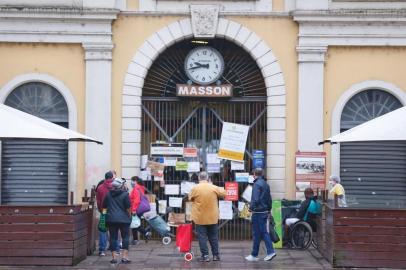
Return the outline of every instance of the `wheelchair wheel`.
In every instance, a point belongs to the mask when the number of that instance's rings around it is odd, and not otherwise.
[[[293,228],[291,234],[291,240],[293,247],[300,249],[306,249],[311,245],[312,241],[313,234],[311,226],[307,223],[302,221],[297,223],[296,223]]]

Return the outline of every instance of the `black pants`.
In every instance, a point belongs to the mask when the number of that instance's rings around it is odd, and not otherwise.
[[[122,240],[122,248],[126,250],[130,249],[129,248],[129,225],[131,224],[121,223],[107,223],[110,235],[110,241],[109,250],[111,251],[115,251],[119,250],[118,243],[118,231],[120,231]]]

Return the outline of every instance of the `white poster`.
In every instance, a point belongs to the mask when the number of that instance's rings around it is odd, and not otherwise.
[[[182,181],[181,184],[181,195],[188,194],[190,193],[192,189],[196,184],[194,182],[186,181]]]
[[[151,179],[151,175],[149,170],[142,170],[144,171],[140,171],[140,175],[139,177],[144,181],[150,181]]]
[[[165,195],[179,195],[179,185],[175,184],[166,184],[165,187]]]
[[[188,162],[188,165],[187,172],[200,172],[200,162],[196,161],[190,161],[192,162]]]
[[[236,182],[249,182],[249,173],[243,172],[245,173],[235,173],[235,178]]]
[[[145,169],[147,167],[148,155],[142,155],[141,158],[141,169]]]
[[[158,203],[158,208],[159,214],[166,214],[167,202],[167,200],[159,200]]]
[[[164,165],[167,166],[176,166],[177,158],[175,157],[164,157]]]
[[[218,159],[218,157],[217,153],[207,153],[206,160],[207,163],[210,164],[220,164],[221,159]]]
[[[208,173],[219,173],[220,171],[220,163],[208,163],[206,169]]]
[[[248,185],[244,191],[242,195],[242,199],[243,198],[248,202],[252,201],[251,200],[252,192],[252,186],[250,185]]]
[[[218,155],[219,158],[237,161],[243,161],[244,157],[246,143],[248,135],[249,130],[249,126],[232,123],[224,122],[223,125]]]
[[[226,201],[220,200],[219,203],[219,219],[231,220],[233,217],[232,201]]]
[[[245,202],[238,201],[238,210],[240,213],[243,209],[245,205]]]
[[[243,171],[245,170],[244,161],[243,162],[231,161],[231,170],[234,171]]]
[[[169,207],[180,208],[182,208],[182,198],[180,197],[169,197]]]

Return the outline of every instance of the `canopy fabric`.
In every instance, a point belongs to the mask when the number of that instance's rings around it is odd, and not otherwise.
[[[406,140],[406,106],[405,106],[376,118],[373,119],[346,131],[333,136],[323,142],[318,143],[322,144],[326,142],[333,143],[345,142],[366,141],[401,141]]]
[[[82,134],[55,124],[37,117],[2,104],[0,104],[0,140],[5,139],[41,139],[54,140],[77,141],[84,141],[95,142],[99,144],[103,144],[101,142]]]

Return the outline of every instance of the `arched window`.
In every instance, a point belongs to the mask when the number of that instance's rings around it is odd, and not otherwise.
[[[1,200],[2,204],[28,204],[32,205],[47,204],[67,204],[68,182],[68,145],[66,142],[37,140],[26,140],[6,140],[2,142],[2,151],[1,168],[2,172],[1,193]],[[5,100],[6,105],[60,125],[65,127],[69,126],[68,106],[64,98],[56,89],[49,85],[41,82],[31,82],[22,85],[13,90]]]
[[[343,185],[346,190],[347,196],[351,203],[388,206],[397,206],[406,200],[406,143],[399,141],[383,141],[381,142],[362,142],[340,143],[340,173]],[[403,106],[396,97],[386,91],[374,89],[370,89],[361,92],[353,96],[346,104],[342,112],[340,126],[341,132],[387,113]]]

